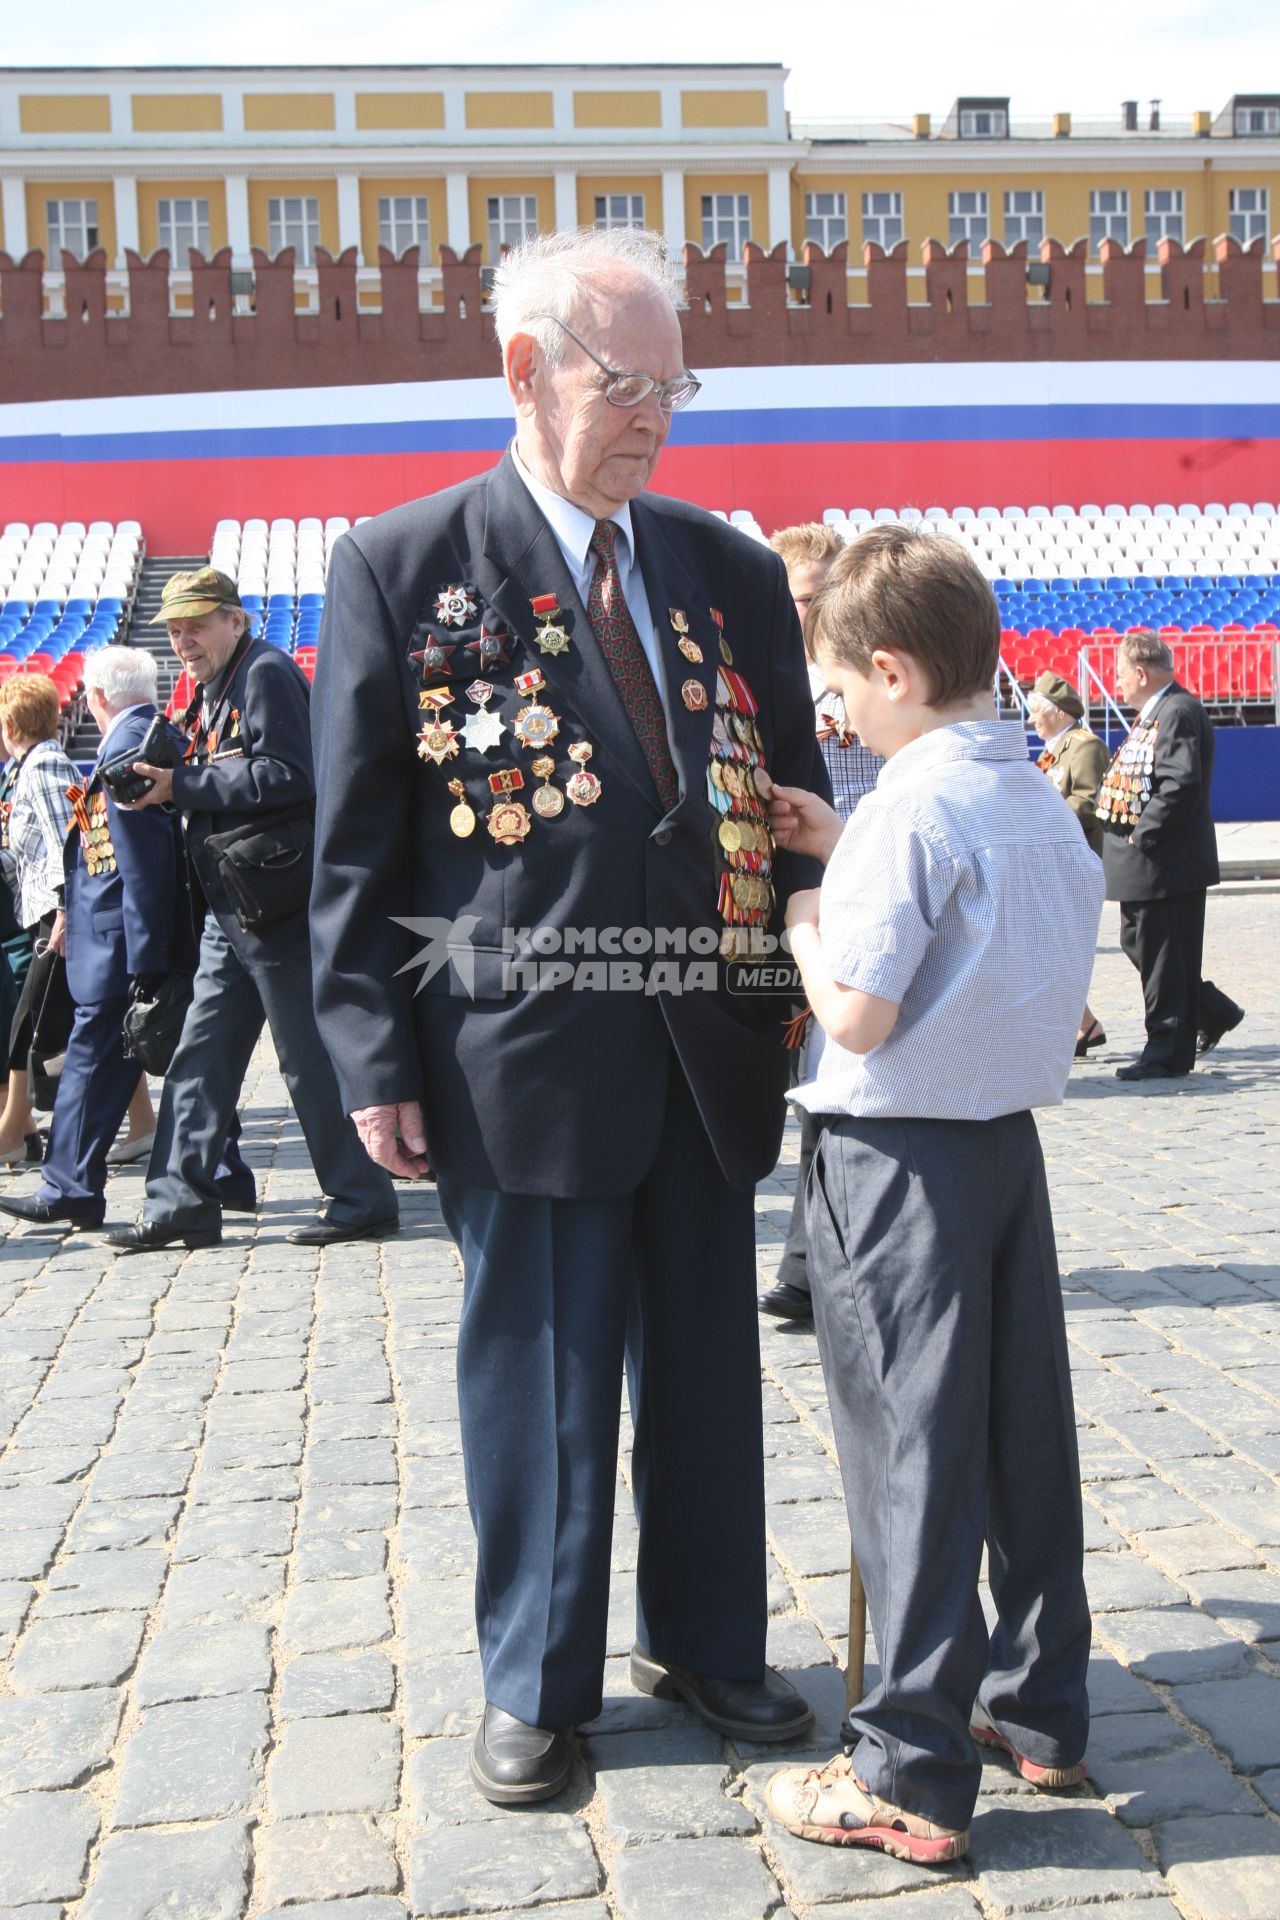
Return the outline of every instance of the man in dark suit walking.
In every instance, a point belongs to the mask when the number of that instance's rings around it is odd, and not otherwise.
[[[477,1609],[487,1705],[472,1754],[472,1779],[489,1799],[513,1806],[557,1793],[572,1765],[565,1732],[600,1710],[623,1356],[635,1423],[633,1479],[640,1529],[634,1680],[645,1692],[682,1695],[711,1726],[746,1739],[786,1739],[810,1724],[805,1701],[765,1664],[765,1574],[753,1186],[776,1162],[787,1076],[781,1005],[731,992],[735,961],[778,925],[782,896],[811,875],[772,854],[761,773],[825,789],[797,624],[779,560],[699,509],[644,493],[676,411],[698,391],[685,366],[670,273],[655,235],[582,232],[546,236],[516,251],[499,270],[495,317],[516,417],[515,444],[492,473],[369,521],[334,547],[316,687],[317,876],[312,908],[318,1011],[347,1105],[375,1157],[398,1174],[437,1172],[442,1207],[466,1265],[457,1372],[468,1493],[478,1539]]]
[[[1116,666],[1117,691],[1139,716],[1103,778],[1096,813],[1102,825],[1107,898],[1121,903],[1121,947],[1141,974],[1147,1041],[1140,1058],[1116,1071],[1125,1080],[1181,1077],[1192,1071],[1197,1051],[1208,1052],[1243,1019],[1243,1009],[1201,975],[1207,887],[1218,884],[1219,868],[1210,793],[1214,751],[1214,731],[1201,703],[1174,680],[1172,650],[1153,633],[1135,630],[1120,641]]]
[[[138,764],[154,785],[135,805],[141,810],[172,802],[180,812],[192,865],[208,905],[191,1005],[165,1083],[149,1165],[144,1220],[109,1232],[108,1241],[127,1254],[179,1243],[194,1247],[219,1243],[226,1187],[218,1168],[253,1050],[266,1023],[328,1207],[322,1218],[288,1232],[292,1242],[317,1246],[392,1233],[399,1224],[394,1189],[386,1172],[371,1163],[340,1103],[332,1066],[315,1027],[306,903],[313,782],[306,679],[290,659],[265,642],[252,640],[234,582],[210,567],[167,581],[158,618],[168,626],[171,645],[201,688],[189,756],[174,769]],[[227,887],[210,839],[237,831],[254,834],[266,864],[262,871],[268,918],[246,927]],[[282,861],[273,879],[270,864],[278,852]]]
[[[194,942],[178,821],[160,812],[138,815],[118,806],[103,783],[101,767],[140,745],[156,716],[157,673],[154,658],[139,649],[109,646],[89,656],[85,672],[87,702],[103,737],[97,762],[83,789],[70,788],[74,816],[64,851],[65,901],[50,935],[51,946],[65,953],[68,985],[77,1010],[57,1093],[40,1188],[35,1196],[0,1200],[0,1210],[33,1222],[62,1222],[74,1228],[96,1228],[103,1220],[108,1151],[139,1082],[139,1062],[124,1055],[121,1030],[132,993],[152,990],[173,968],[194,968]]]

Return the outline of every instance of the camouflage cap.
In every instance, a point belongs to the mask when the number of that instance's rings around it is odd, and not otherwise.
[[[163,588],[160,609],[149,624],[165,624],[172,620],[195,618],[222,608],[241,608],[237,585],[225,574],[211,567],[206,567],[190,572],[178,572],[171,576]]]
[[[1084,711],[1084,705],[1075,686],[1065,678],[1046,669],[1040,675],[1034,684],[1034,691],[1066,713],[1075,718],[1082,718]]]

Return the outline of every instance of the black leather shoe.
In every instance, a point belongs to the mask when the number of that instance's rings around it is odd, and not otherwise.
[[[1153,1079],[1179,1079],[1187,1077],[1190,1070],[1180,1071],[1172,1070],[1138,1060],[1115,1070],[1115,1077],[1122,1081],[1139,1081]]]
[[[784,1282],[780,1282],[758,1298],[759,1311],[784,1320],[790,1320],[813,1324],[813,1311],[811,1295],[805,1290]]]
[[[1244,1008],[1238,1008],[1234,1016],[1221,1026],[1201,1028],[1197,1036],[1197,1052],[1202,1055],[1212,1051],[1219,1043],[1226,1033],[1234,1030],[1244,1018]]]
[[[727,1735],[759,1742],[782,1742],[807,1732],[813,1723],[813,1712],[801,1694],[775,1670],[766,1666],[761,1682],[748,1682],[704,1676],[656,1661],[637,1644],[631,1652],[630,1675],[633,1686],[640,1692],[657,1698],[679,1698],[689,1705],[710,1728]]]
[[[572,1771],[573,1755],[564,1731],[533,1728],[487,1702],[470,1756],[469,1768],[473,1783],[485,1798],[496,1805],[515,1806],[530,1804],[553,1797],[565,1787]]]
[[[16,1197],[9,1199],[0,1199],[0,1211],[29,1223],[42,1225],[55,1224],[65,1225],[74,1230],[97,1230],[103,1225],[103,1213],[82,1212],[67,1202],[48,1202],[35,1197]]]
[[[122,1254],[136,1254],[163,1249],[175,1244],[181,1244],[190,1249],[216,1246],[221,1243],[221,1225],[204,1228],[145,1220],[136,1224],[109,1230],[105,1235],[106,1242]]]
[[[294,1244],[322,1247],[343,1242],[367,1239],[381,1239],[398,1232],[400,1224],[398,1214],[371,1223],[349,1224],[322,1219],[309,1226],[298,1227],[288,1232],[285,1239]]]

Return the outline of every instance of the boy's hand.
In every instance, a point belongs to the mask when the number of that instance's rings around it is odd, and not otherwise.
[[[817,927],[819,916],[820,889],[811,888],[798,891],[789,896],[786,907],[785,924],[788,930],[805,923]]]
[[[770,826],[777,844],[786,851],[816,857],[824,863],[829,859],[843,832],[843,823],[835,810],[818,796],[802,789],[784,787],[772,781],[763,770],[756,775],[757,792],[768,802]]]

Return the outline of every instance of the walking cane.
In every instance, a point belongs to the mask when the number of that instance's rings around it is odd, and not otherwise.
[[[846,1712],[851,1711],[863,1699],[866,1640],[866,1599],[859,1568],[851,1543],[851,1561],[849,1591],[849,1633],[846,1678]]]

